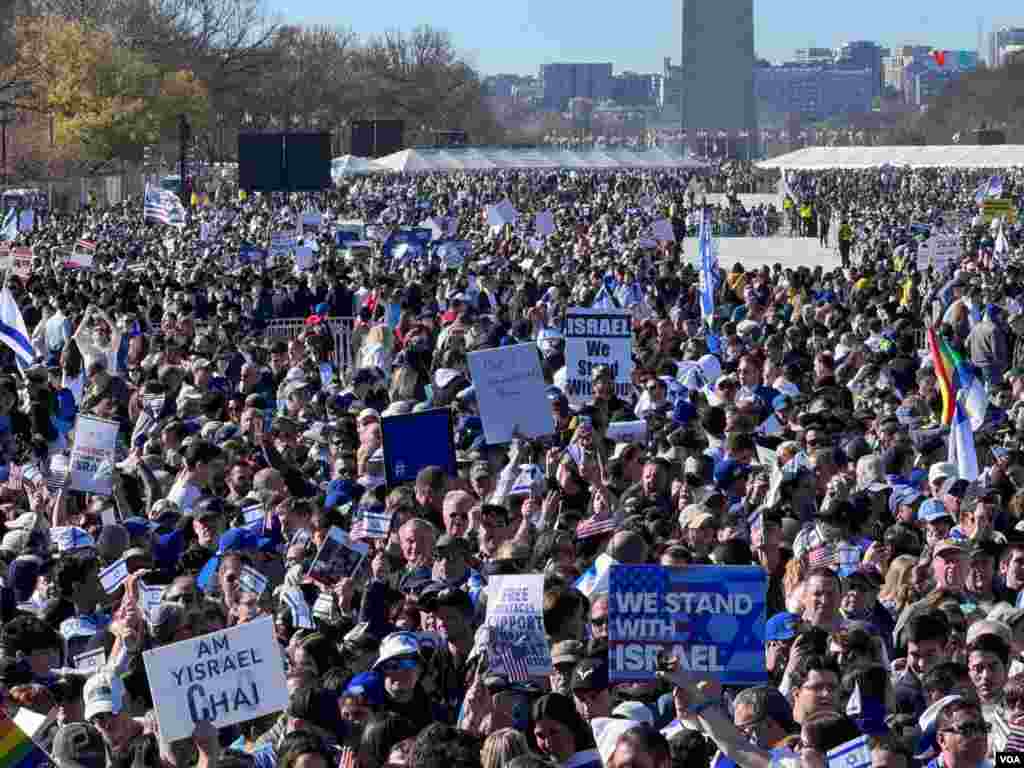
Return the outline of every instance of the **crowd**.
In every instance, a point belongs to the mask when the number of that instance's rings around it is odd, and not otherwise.
[[[224,189],[175,228],[144,220],[141,201],[52,216],[12,244],[33,247],[32,275],[5,279],[30,338],[21,340],[9,311],[0,312],[7,370],[0,380],[0,498],[6,523],[0,547],[6,570],[0,594],[0,693],[6,715],[39,724],[32,735],[59,768],[126,766],[435,768],[825,766],[827,752],[866,734],[870,766],[972,768],[1019,744],[1024,716],[1024,282],[1021,226],[982,221],[974,193],[988,173],[884,171],[807,173],[788,180],[792,201],[836,213],[860,250],[846,267],[723,264],[713,286],[714,316],[705,323],[695,241],[682,235],[702,202],[679,173],[501,173],[368,177],[316,196],[258,196]],[[755,564],[768,573],[764,686],[723,686],[664,657],[648,682],[616,683],[608,666],[615,607],[594,569],[603,563],[689,568]],[[155,717],[148,652],[271,616],[290,694],[285,711],[219,728],[199,716],[191,739],[165,740]],[[468,353],[518,343],[537,344],[555,434],[496,446],[485,441]],[[553,663],[550,675],[528,679],[496,673],[482,625],[491,577],[543,573],[543,626]],[[631,312],[633,373],[624,389],[607,366],[592,367],[592,397],[570,406],[562,321],[568,308],[596,306]],[[428,465],[407,485],[387,485],[383,463],[382,420],[437,407],[452,409],[458,475]],[[109,496],[74,491],[65,471],[78,417],[87,415],[118,424]],[[312,565],[336,528],[350,532],[364,513],[389,521],[353,572],[327,577]],[[955,359],[960,393],[983,381],[981,401],[971,400],[974,452],[949,451],[948,388],[940,359]],[[390,246],[389,228],[423,223],[468,244],[464,261]],[[946,273],[918,272],[914,253],[929,234],[954,225],[962,236],[962,257]],[[312,261],[268,257],[272,232],[297,232]],[[340,221],[367,222],[367,243],[337,245]],[[488,223],[487,208],[506,200],[519,215],[507,224]],[[617,422],[645,422],[642,439],[611,439]],[[92,269],[65,269],[69,252],[95,249]],[[265,334],[281,318],[303,319],[292,338]],[[1003,195],[1022,202],[1020,171],[1004,176]],[[334,317],[355,318],[340,355]],[[551,211],[555,232],[540,237],[533,216]],[[120,562],[127,575],[110,588],[107,568]],[[945,351],[928,354],[927,328]],[[669,220],[673,236],[651,227]]]

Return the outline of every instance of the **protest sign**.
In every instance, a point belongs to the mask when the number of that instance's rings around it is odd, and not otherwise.
[[[602,365],[609,367],[618,397],[628,398],[632,385],[632,336],[631,317],[629,313],[602,309],[573,308],[566,311],[564,334],[566,342],[566,389],[569,400],[575,405],[581,405],[592,399],[592,371],[595,366]]]
[[[291,252],[297,245],[297,238],[294,232],[290,231],[272,232],[269,253],[276,263],[282,261],[288,257]]]
[[[935,234],[919,245],[917,257],[917,267],[919,271],[925,271],[930,267],[934,269],[940,274],[944,274],[949,267],[959,262],[961,255],[961,243],[960,236],[956,234]]]
[[[14,248],[11,253],[11,271],[14,276],[26,281],[31,277],[33,269],[33,252],[31,248],[21,247],[19,248]]]
[[[120,426],[118,422],[91,416],[80,415],[77,420],[74,435],[74,441],[70,457],[69,488],[73,490],[107,496],[111,495],[113,490],[113,469],[117,436]]]
[[[414,413],[386,417],[381,420],[385,477],[388,487],[394,487],[406,482],[413,482],[420,470],[428,466],[441,466],[451,478],[457,477],[458,473],[454,437],[454,428],[451,408],[442,408]]]
[[[73,251],[64,258],[63,267],[70,269],[91,269],[93,266],[96,244],[90,241],[78,241],[75,246]]]
[[[351,541],[348,534],[342,529],[332,525],[327,536],[319,549],[313,562],[308,569],[307,576],[325,584],[335,584],[338,579],[355,575],[368,550],[368,544]]]
[[[355,513],[350,530],[351,538],[355,540],[374,539],[386,539],[390,532],[393,512],[387,512],[384,504],[361,502]]]
[[[766,616],[767,573],[761,568],[748,566],[694,566],[677,569],[655,566],[613,565],[609,577],[609,653],[610,679],[618,681],[651,681],[655,679],[658,651],[665,651],[679,660],[681,668],[732,685],[760,684],[767,681],[764,647],[764,631]]]
[[[489,578],[486,621],[488,636],[489,669],[492,673],[501,674],[498,670],[503,670],[507,676],[512,676],[506,667],[511,649],[518,649],[518,656],[524,656],[531,677],[549,674],[553,668],[543,622],[543,574],[493,576]]]
[[[273,617],[266,617],[221,631],[186,640],[145,652],[143,657],[162,739],[171,742],[191,736],[197,723],[207,719],[218,729],[286,709],[289,697],[281,652],[274,633]]]
[[[648,440],[647,422],[643,420],[633,420],[635,421],[617,422],[608,425],[606,432],[606,438],[617,443],[619,442],[634,443],[644,443]]]
[[[6,245],[0,243],[0,269],[8,269],[11,267],[12,263],[11,249]]]
[[[998,198],[984,200],[982,204],[982,217],[985,223],[990,224],[994,219],[998,218],[1008,223],[1012,224],[1016,223],[1018,213],[1016,207],[1012,199]]]
[[[542,237],[547,237],[551,235],[555,232],[555,223],[553,214],[547,210],[538,212],[535,216],[535,230],[538,235]]]
[[[335,239],[336,245],[340,247],[351,241],[361,241],[366,239],[367,235],[367,227],[365,221],[351,220],[337,222],[335,233]]]
[[[670,221],[666,219],[659,219],[652,224],[651,229],[653,239],[659,243],[670,242],[675,242],[675,236],[674,229]]]
[[[456,269],[462,266],[472,255],[472,245],[469,241],[457,240],[445,240],[435,244],[435,248],[434,252],[438,258],[446,268]]]
[[[301,219],[301,225],[303,233],[318,233],[322,225],[323,216],[319,211],[311,210],[303,212]]]
[[[514,432],[524,437],[535,438],[552,434],[555,427],[550,405],[546,396],[546,387],[537,345],[530,343],[472,352],[466,357],[475,389],[486,440],[489,445],[508,443],[514,438]]]
[[[305,246],[301,246],[295,249],[295,263],[298,271],[303,272],[313,268],[314,264],[314,254],[312,248]]]

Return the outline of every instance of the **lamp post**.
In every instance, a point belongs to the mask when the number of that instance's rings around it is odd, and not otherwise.
[[[6,187],[8,179],[7,160],[7,126],[14,121],[15,113],[15,106],[7,101],[0,104],[0,167],[2,167],[2,178],[0,178],[0,187]]]

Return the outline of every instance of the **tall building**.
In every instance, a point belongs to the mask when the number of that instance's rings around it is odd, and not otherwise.
[[[835,56],[835,52],[829,48],[810,47],[803,49],[796,49],[795,54],[795,61],[804,64],[822,64],[834,62]]]
[[[688,131],[708,130],[743,131],[755,132],[757,128],[756,105],[754,94],[754,27],[753,0],[683,0],[682,58],[683,78],[682,109],[682,128]]]
[[[540,77],[543,89],[543,105],[545,109],[562,112],[566,111],[570,99],[577,97],[591,99],[596,102],[611,99],[613,90],[612,63],[554,63],[541,66]]]
[[[844,114],[869,112],[872,108],[873,90],[875,73],[869,68],[856,68],[845,66],[789,63],[778,66],[760,67],[755,70],[756,90],[759,111],[774,114],[799,115],[803,123],[816,122]]]
[[[837,62],[842,66],[846,66],[858,69],[868,68],[872,71],[874,79],[872,98],[880,96],[884,80],[883,59],[891,54],[889,50],[872,41],[854,41],[846,44],[841,48],[837,57]]]
[[[656,103],[660,77],[652,74],[640,74],[632,72],[623,72],[613,78],[612,89],[612,98],[617,104],[625,106],[652,106]]]
[[[666,116],[670,115],[681,120],[681,111],[683,87],[683,81],[682,66],[673,65],[671,57],[663,57],[663,70],[658,99],[658,106]]]

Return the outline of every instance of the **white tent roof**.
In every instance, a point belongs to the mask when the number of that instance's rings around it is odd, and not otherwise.
[[[789,153],[758,163],[758,168],[769,169],[816,170],[821,169],[858,169],[877,168],[887,165],[899,167],[996,168],[1024,166],[1024,145],[978,146],[948,145],[936,146],[850,147],[809,147]]]
[[[706,166],[702,161],[673,155],[660,148],[645,150],[632,150],[624,148],[614,148],[565,150],[553,147],[545,148],[456,147],[441,149],[407,149],[372,162],[374,168],[407,173],[443,171],[519,169],[568,169],[591,170],[626,168],[698,168]]]
[[[380,169],[375,167],[374,162],[368,158],[351,155],[345,155],[333,159],[331,168],[332,176],[337,176],[347,174],[362,174],[374,172]]]

